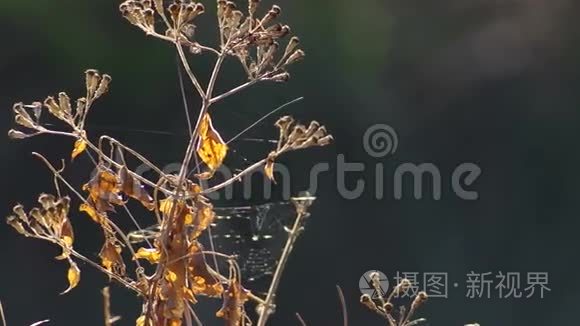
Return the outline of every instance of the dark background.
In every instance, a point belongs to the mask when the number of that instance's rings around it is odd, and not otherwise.
[[[347,183],[353,188],[357,179],[365,180],[367,189],[360,199],[344,200],[336,188],[336,172],[322,174],[317,199],[307,230],[297,245],[280,288],[275,325],[297,325],[294,313],[299,312],[310,325],[340,324],[342,316],[334,285],[339,284],[345,291],[352,325],[369,325],[385,323],[358,304],[360,276],[372,268],[393,276],[397,271],[446,272],[459,288],[450,288],[448,299],[432,299],[419,314],[433,325],[461,325],[476,321],[483,325],[577,325],[578,266],[577,237],[579,201],[580,77],[580,45],[579,6],[575,0],[313,1],[281,1],[284,19],[302,39],[308,60],[292,68],[293,78],[288,85],[260,85],[215,107],[215,124],[226,140],[275,107],[301,95],[307,99],[283,111],[304,120],[316,119],[326,124],[337,140],[331,147],[287,155],[282,161],[293,170],[291,188],[295,194],[308,186],[308,171],[317,162],[328,162],[335,171],[337,155],[342,153],[349,162],[365,162],[366,172],[348,174]],[[113,76],[112,92],[96,105],[89,123],[94,136],[106,132],[143,152],[161,165],[179,161],[184,152],[186,127],[177,80],[174,51],[167,43],[147,38],[118,15],[116,1],[31,1],[1,0],[0,5],[0,83],[1,131],[13,127],[11,108],[16,101],[29,103],[65,89],[74,98],[83,90],[82,71],[94,67]],[[100,288],[107,284],[104,276],[84,265],[81,285],[67,296],[58,295],[66,286],[65,265],[52,259],[59,252],[48,244],[22,238],[6,226],[0,228],[0,296],[10,325],[27,325],[48,317],[54,325],[102,325]],[[32,206],[38,193],[53,191],[50,173],[28,153],[43,151],[53,162],[69,155],[72,145],[70,139],[49,137],[17,142],[1,137],[2,208],[7,216],[16,202]],[[549,273],[551,290],[544,299],[498,299],[466,299],[465,279],[468,272],[492,272]],[[394,168],[404,162],[436,164],[443,177],[442,200],[412,199],[412,189],[407,188],[404,200],[395,200],[391,187]],[[384,159],[374,159],[365,152],[361,139],[366,129],[381,122],[398,130],[399,151]],[[477,201],[463,201],[454,195],[449,182],[452,171],[463,162],[476,163],[484,171],[472,188],[480,193]],[[96,259],[100,236],[86,216],[75,211],[71,216],[78,235],[77,248]],[[140,303],[122,288],[113,288],[113,311],[123,316],[122,325],[132,325]],[[76,185],[86,180],[90,167],[87,158],[81,158],[66,172]],[[252,162],[267,154],[268,146],[239,143],[238,152]],[[375,163],[385,163],[385,199],[374,199]],[[198,32],[204,40],[213,38],[213,1],[205,1],[211,12],[200,19]],[[221,91],[243,79],[239,68],[232,61],[221,76]],[[273,117],[249,132],[248,137],[274,136]],[[195,72],[207,76],[210,55],[191,59]],[[159,130],[174,133],[170,136],[138,132],[129,129]]]

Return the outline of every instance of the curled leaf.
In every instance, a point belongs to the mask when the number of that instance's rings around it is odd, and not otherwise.
[[[271,152],[268,157],[266,161],[266,163],[264,167],[264,172],[267,177],[273,182],[276,183],[274,176],[274,168],[275,164],[276,152]]]
[[[97,212],[97,210],[93,207],[85,203],[82,203],[79,207],[79,211],[87,213],[95,223],[101,224],[106,220],[106,216],[103,215]]]
[[[110,171],[105,169],[100,169],[98,173],[86,184],[83,187],[84,190],[89,192],[89,201],[99,213],[103,213],[107,211],[114,211],[112,204],[118,205],[122,205],[124,204],[119,193],[120,192],[119,185],[119,181],[116,175]]]
[[[213,126],[209,114],[205,114],[201,123],[199,135],[199,141],[197,151],[198,154],[204,163],[213,171],[217,170],[222,164],[227,154],[228,147],[219,134]]]
[[[115,240],[108,239],[103,246],[99,255],[101,259],[101,265],[110,272],[114,273],[118,275],[125,275],[126,269],[124,262],[121,255],[122,250],[121,247],[113,242]]]
[[[153,199],[147,192],[144,188],[140,181],[134,178],[130,173],[127,167],[123,166],[119,172],[119,180],[121,184],[121,188],[122,192],[128,196],[133,198],[141,202],[143,206],[150,210],[155,210],[155,204]]]
[[[86,150],[87,144],[82,138],[80,138],[75,141],[74,148],[71,154],[71,159],[75,159],[75,158]]]
[[[161,254],[159,250],[151,248],[139,248],[135,255],[135,259],[145,259],[149,261],[150,263],[154,264],[158,263],[161,257]]]
[[[69,283],[69,287],[63,292],[60,295],[65,294],[69,292],[73,289],[79,284],[80,280],[81,272],[77,265],[74,261],[70,260],[69,259],[70,266],[67,273],[67,278]]]

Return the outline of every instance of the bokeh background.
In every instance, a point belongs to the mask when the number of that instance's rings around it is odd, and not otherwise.
[[[332,172],[322,174],[311,221],[296,247],[280,288],[274,325],[297,325],[294,313],[299,312],[310,325],[340,324],[341,312],[334,285],[340,284],[345,292],[352,326],[385,323],[358,304],[360,276],[375,268],[392,277],[397,271],[444,272],[461,286],[449,289],[449,299],[432,299],[418,315],[429,319],[429,325],[461,325],[476,321],[483,325],[572,325],[577,323],[578,277],[578,250],[580,159],[580,31],[577,0],[443,0],[439,1],[391,0],[328,1],[280,0],[284,20],[302,40],[308,59],[292,68],[293,79],[286,85],[260,85],[215,107],[215,123],[226,140],[282,103],[302,95],[306,99],[280,113],[324,122],[337,140],[331,147],[286,156],[282,161],[293,170],[291,184],[294,194],[308,186],[310,168],[318,162],[329,162]],[[13,127],[11,108],[16,101],[28,103],[63,90],[76,97],[83,89],[82,71],[94,67],[113,76],[112,92],[96,106],[91,117],[92,137],[106,132],[148,155],[160,165],[179,161],[184,151],[186,126],[176,72],[174,50],[167,44],[147,37],[120,18],[116,1],[31,1],[1,0],[0,5],[0,83],[1,131]],[[59,252],[45,243],[22,238],[6,226],[0,228],[0,296],[10,325],[27,325],[47,317],[55,325],[102,325],[100,288],[107,283],[104,276],[84,265],[81,285],[67,296],[57,295],[66,287],[65,266],[53,259]],[[42,164],[30,156],[31,151],[42,151],[54,162],[69,155],[72,144],[68,139],[52,137],[15,142],[1,136],[2,209],[7,216],[15,202],[32,205],[39,192],[52,192],[52,178]],[[551,292],[543,299],[466,298],[465,279],[468,272],[494,272],[549,272]],[[443,176],[442,200],[414,199],[408,186],[403,200],[394,200],[392,172],[404,162],[436,164]],[[367,155],[361,141],[366,128],[378,123],[390,124],[399,134],[399,150],[382,160]],[[476,163],[484,172],[470,188],[479,192],[479,200],[466,202],[454,196],[449,178],[456,166],[465,162]],[[366,171],[348,174],[346,181],[350,187],[365,179],[367,190],[359,199],[345,200],[337,190],[336,161],[340,153],[350,162],[364,162]],[[84,214],[71,214],[79,236],[77,246],[96,259],[100,236]],[[122,288],[113,287],[113,311],[124,318],[119,325],[132,325],[140,303]],[[238,155],[253,162],[268,153],[269,147],[241,142],[233,146]],[[203,1],[210,12],[201,19],[197,30],[204,40],[213,39],[213,1]],[[88,178],[89,163],[84,157],[68,168],[68,176],[78,185]],[[374,198],[375,164],[385,164],[385,199]],[[241,71],[232,61],[220,79],[221,91],[241,80]],[[248,133],[246,137],[269,137],[275,134],[272,117]],[[209,74],[209,55],[191,58],[193,69],[201,75]],[[142,132],[135,129],[171,132],[171,136]],[[190,91],[190,103],[197,103]]]

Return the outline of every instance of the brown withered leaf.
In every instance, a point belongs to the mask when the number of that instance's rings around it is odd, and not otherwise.
[[[204,230],[205,231],[211,224],[215,218],[215,212],[213,211],[213,207],[203,196],[198,196],[195,201],[195,206],[185,218],[185,224],[193,226],[192,230],[189,236],[190,240],[194,240],[198,238]]]
[[[222,164],[227,154],[228,147],[219,134],[213,126],[210,116],[206,113],[202,119],[199,134],[199,139],[197,151],[198,154],[204,163],[213,171],[217,170]]]
[[[84,212],[91,217],[92,220],[97,223],[100,224],[104,223],[106,220],[106,216],[104,213],[102,214],[98,212],[97,211],[94,207],[88,204],[84,203],[82,203],[79,207],[79,211]]]
[[[81,271],[80,270],[75,262],[71,260],[69,260],[70,267],[69,268],[67,272],[67,278],[69,283],[69,287],[64,291],[60,295],[65,294],[69,292],[73,289],[79,284],[80,280]]]
[[[74,160],[75,158],[86,150],[87,144],[82,138],[80,138],[75,141],[74,148],[71,154],[71,160]]]
[[[89,193],[89,202],[94,205],[95,209],[100,213],[108,211],[114,211],[112,204],[119,205],[123,205],[124,203],[119,193],[120,191],[119,187],[120,183],[116,175],[109,170],[99,169],[95,176],[88,183],[83,186],[83,190],[88,191]]]
[[[153,199],[147,192],[144,188],[140,181],[134,178],[129,172],[129,171],[125,165],[119,170],[119,178],[121,185],[121,191],[128,196],[137,200],[141,202],[144,207],[151,211],[155,209],[155,203]]]
[[[249,291],[248,291],[242,287],[239,280],[235,277],[229,281],[228,287],[223,296],[223,304],[221,309],[216,314],[217,317],[224,318],[226,321],[226,325],[231,326],[238,326],[243,324],[242,322],[245,316],[244,305],[248,298]]]
[[[190,256],[188,269],[192,292],[196,295],[205,295],[211,297],[217,297],[221,296],[224,290],[220,281],[209,272],[202,246],[196,241],[191,244],[188,253]]]
[[[267,177],[274,183],[276,183],[274,176],[274,170],[276,155],[277,157],[276,152],[274,152],[274,151],[269,154],[264,167],[264,172]]]
[[[126,269],[125,264],[123,260],[121,255],[122,249],[120,245],[116,244],[114,239],[107,239],[104,244],[98,256],[101,258],[101,265],[110,272],[114,273],[118,275],[125,275]]]

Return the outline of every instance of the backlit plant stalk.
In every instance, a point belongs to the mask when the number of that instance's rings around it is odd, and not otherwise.
[[[258,324],[263,326],[274,310],[274,299],[285,265],[303,225],[311,198],[296,198],[297,216],[265,299],[260,298],[241,285],[241,272],[234,257],[204,249],[197,239],[209,228],[215,217],[212,204],[204,195],[227,187],[248,173],[261,168],[269,179],[274,179],[273,167],[278,156],[291,151],[328,145],[332,140],[325,127],[314,121],[304,126],[290,117],[282,117],[276,124],[280,135],[277,146],[264,158],[230,179],[208,189],[201,188],[202,181],[211,179],[226,157],[228,146],[213,125],[210,108],[222,100],[261,82],[286,82],[290,77],[287,69],[304,57],[297,37],[290,37],[290,27],[275,22],[281,14],[279,6],[273,6],[260,16],[259,0],[249,0],[243,12],[231,1],[217,0],[217,22],[220,38],[216,47],[199,44],[196,40],[196,22],[206,9],[201,3],[177,0],[165,6],[162,0],[128,0],[118,7],[126,20],[154,38],[173,44],[183,68],[200,98],[200,109],[186,148],[180,171],[175,175],[168,175],[135,150],[107,135],[103,135],[95,142],[88,138],[85,128],[89,114],[97,100],[108,92],[112,78],[95,70],[87,70],[85,74],[86,94],[74,101],[64,92],[29,105],[21,103],[14,104],[15,122],[22,128],[8,131],[12,139],[22,139],[45,134],[65,136],[75,139],[70,159],[86,153],[94,163],[97,173],[78,191],[63,176],[64,166],[57,168],[41,154],[34,153],[54,175],[56,195],[42,194],[39,198],[39,207],[27,211],[18,204],[7,222],[24,236],[47,241],[61,247],[62,255],[56,258],[69,262],[67,293],[79,284],[81,272],[75,260],[85,261],[135,293],[143,299],[142,315],[136,321],[137,326],[172,326],[201,324],[193,308],[200,298],[207,297],[223,300],[222,308],[215,314],[231,326],[249,325],[251,321],[245,310],[245,303],[251,299],[261,308]],[[87,214],[100,229],[104,239],[99,262],[89,260],[74,248],[75,235],[69,216],[71,201],[62,186],[81,202],[79,210]],[[127,206],[129,199],[141,203],[161,225],[161,230],[146,248],[134,248],[126,232],[117,226],[110,214],[117,214],[116,208],[121,207],[140,230],[139,223]],[[214,92],[224,61],[231,58],[238,61],[246,73],[248,81],[217,96]],[[188,55],[215,54],[215,64],[205,86],[189,65]],[[126,163],[125,156],[130,156],[155,171],[157,179],[148,179],[134,172]],[[220,274],[205,262],[208,255],[229,263],[228,274]],[[109,305],[110,293],[105,291],[105,325],[111,325],[117,320],[110,315]],[[188,173],[194,159],[202,162],[204,168],[191,179]],[[55,129],[43,119],[46,115],[61,122],[63,129]],[[122,254],[127,249],[133,260],[126,263]],[[148,273],[143,261],[147,261],[154,269]],[[279,42],[288,39],[282,52]]]

